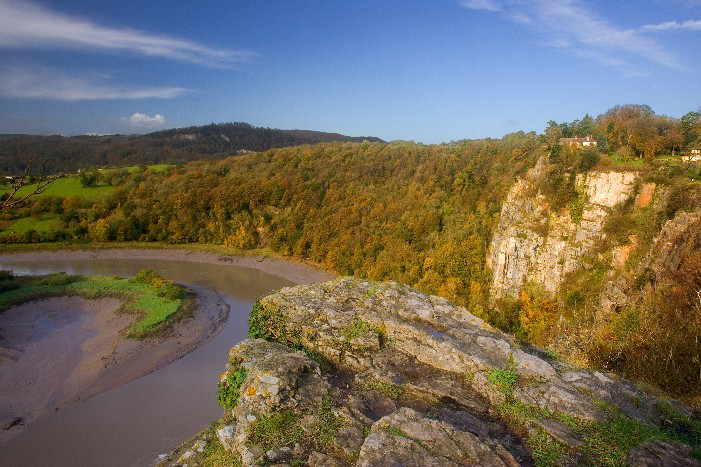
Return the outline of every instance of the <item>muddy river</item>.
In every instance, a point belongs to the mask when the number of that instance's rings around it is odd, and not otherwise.
[[[273,290],[294,284],[287,280],[259,270],[232,265],[167,260],[135,259],[103,259],[53,260],[37,262],[0,260],[0,269],[12,269],[18,274],[45,274],[64,271],[70,274],[88,274],[134,276],[141,268],[149,268],[172,280],[216,290],[230,307],[229,319],[219,334],[205,344],[179,360],[123,386],[104,392],[90,399],[42,416],[23,427],[19,433],[0,445],[0,466],[123,466],[152,464],[159,454],[166,452],[207,426],[222,414],[216,402],[216,385],[225,366],[229,347],[246,337],[248,315],[255,300]]]

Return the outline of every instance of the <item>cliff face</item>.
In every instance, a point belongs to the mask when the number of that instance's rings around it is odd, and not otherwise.
[[[701,249],[701,212],[698,206],[696,211],[682,211],[665,223],[647,253],[631,276],[638,281],[620,276],[606,282],[600,297],[599,312],[600,317],[616,311],[629,304],[642,300],[640,287],[647,285],[652,293],[663,292],[683,287],[687,281],[700,281],[695,273],[683,267],[685,263],[693,262],[698,256]],[[630,244],[618,247],[612,252],[613,268],[622,269],[626,259],[637,247],[636,241]],[[697,305],[699,301],[694,301],[691,306]],[[640,200],[645,191],[641,190]],[[640,283],[644,277],[646,284]]]
[[[487,259],[488,266],[492,271],[491,297],[495,299],[508,296],[516,297],[525,283],[534,282],[542,285],[549,292],[556,293],[565,274],[580,267],[582,256],[591,251],[595,241],[602,233],[602,229],[611,211],[616,205],[625,201],[633,194],[640,177],[636,172],[594,172],[577,175],[576,182],[579,205],[551,213],[545,196],[537,191],[537,185],[545,175],[545,163],[542,159],[538,165],[512,187],[503,205],[499,224],[493,236]]]
[[[536,349],[523,348],[509,336],[495,330],[463,308],[395,283],[377,283],[342,277],[332,282],[285,288],[260,300],[252,312],[249,332],[253,337],[232,347],[227,372],[221,377],[220,394],[227,394],[227,412],[215,430],[181,455],[179,463],[211,465],[206,453],[225,451],[244,465],[375,466],[398,465],[416,466],[619,465],[701,465],[691,456],[692,445],[677,442],[701,426],[683,405],[654,398],[629,383],[607,374],[574,368],[551,358]],[[210,443],[215,447],[202,453],[202,445]]]

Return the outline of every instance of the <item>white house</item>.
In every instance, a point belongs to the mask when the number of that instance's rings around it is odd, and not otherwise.
[[[587,136],[582,138],[576,136],[573,138],[560,138],[560,143],[564,145],[579,147],[597,147],[597,141],[590,135]]]

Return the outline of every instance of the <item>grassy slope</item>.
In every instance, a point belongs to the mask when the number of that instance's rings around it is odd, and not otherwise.
[[[35,196],[39,197],[52,195],[64,197],[71,196],[79,196],[91,201],[98,201],[105,198],[114,191],[115,187],[102,182],[92,187],[83,187],[78,177],[72,175],[59,179],[51,184],[47,190]],[[8,233],[22,233],[32,230],[39,232],[55,230],[61,227],[61,223],[57,220],[59,216],[53,216],[45,214],[38,219],[27,217],[20,219],[1,230]],[[147,166],[148,170],[158,173],[165,171],[171,164],[155,164]],[[30,184],[22,187],[14,198],[20,198],[36,188],[36,184]],[[129,166],[123,168],[132,173],[138,171],[141,166]],[[109,168],[100,172],[107,173],[117,170],[117,168]],[[0,189],[0,194],[9,192],[8,188]]]
[[[146,166],[148,169],[158,173],[165,171],[167,168],[173,166],[170,164],[154,164]],[[130,172],[136,172],[141,166],[134,165],[136,166],[131,166],[123,167]],[[109,169],[105,169],[104,172],[113,171],[119,168],[111,168]]]
[[[44,192],[40,196],[52,195],[65,197],[66,196],[80,196],[89,200],[97,200],[105,197],[114,191],[114,187],[102,182],[93,187],[83,187],[78,176],[70,175],[59,179],[55,182]],[[171,165],[167,164],[156,164],[147,166],[148,170],[158,173],[165,171]],[[36,188],[36,184],[29,184],[22,187],[16,196],[18,198],[27,194]],[[123,168],[131,173],[139,170],[141,166],[129,166]],[[105,174],[119,169],[117,168],[110,168],[99,171]],[[10,189],[4,188],[1,193],[7,193]]]
[[[82,187],[80,180],[76,177],[70,176],[59,179],[48,187],[40,196],[54,195],[57,196],[79,196],[91,200],[97,200],[106,196],[114,191],[114,187],[101,183],[93,187]],[[30,184],[22,187],[15,197],[19,198],[27,194],[36,188],[36,184]],[[5,188],[4,193],[9,192]]]
[[[9,233],[24,233],[30,230],[34,230],[38,232],[56,230],[61,227],[62,224],[57,214],[41,214],[38,219],[31,217],[27,217],[19,219],[2,230]]]

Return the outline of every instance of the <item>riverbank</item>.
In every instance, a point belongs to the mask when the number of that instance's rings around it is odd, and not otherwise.
[[[178,360],[214,337],[226,321],[229,308],[216,292],[198,287],[191,287],[196,293],[196,306],[191,316],[183,318],[159,335],[141,340],[125,339],[122,331],[136,320],[134,315],[116,313],[123,303],[116,299],[99,299],[93,300],[77,297],[55,297],[26,303],[12,308],[0,314],[0,335],[3,341],[0,350],[0,391],[3,395],[0,406],[0,442],[17,433],[21,427],[47,412],[54,411],[127,383]]]
[[[228,264],[255,269],[281,277],[297,284],[326,281],[335,278],[335,274],[321,269],[317,266],[292,260],[277,258],[265,255],[229,255],[216,252],[184,249],[120,248],[118,249],[95,249],[28,251],[5,252],[0,255],[0,261],[27,261],[38,262],[52,260],[128,259],[133,258],[160,260],[170,260],[214,264]]]

